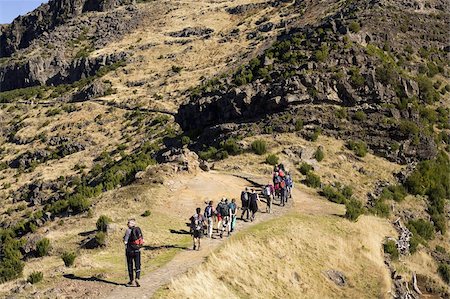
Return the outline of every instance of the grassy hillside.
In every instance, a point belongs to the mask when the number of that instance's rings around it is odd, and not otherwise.
[[[257,225],[233,237],[228,243],[212,254],[204,264],[175,280],[167,288],[160,291],[157,298],[190,298],[203,297],[208,298],[225,296],[229,298],[266,298],[270,297],[301,298],[389,298],[390,284],[389,274],[384,266],[381,242],[385,235],[393,232],[388,224],[381,220],[373,217],[364,217],[356,224],[341,218],[328,216],[312,216],[293,214],[288,216]],[[324,271],[328,270],[337,270],[343,272],[347,279],[346,285],[341,288],[328,279]]]

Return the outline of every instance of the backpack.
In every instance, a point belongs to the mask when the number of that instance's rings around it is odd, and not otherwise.
[[[197,231],[202,230],[203,226],[203,220],[201,215],[199,214],[197,214],[192,217],[191,225],[192,229]]]
[[[221,215],[224,216],[229,216],[229,208],[228,204],[222,203],[220,207],[221,207]]]
[[[241,200],[244,202],[248,201],[248,192],[244,191],[242,191],[241,196]]]
[[[213,216],[213,207],[208,205],[205,209],[205,213],[204,214],[206,218],[209,218]]]
[[[144,242],[143,240],[143,236],[140,228],[138,227],[134,227],[131,229],[131,233],[128,242],[131,246],[134,249],[138,249],[142,246]]]
[[[285,188],[286,186],[286,184],[284,180],[280,182],[280,186],[281,188]]]
[[[232,202],[232,203],[229,204],[229,209],[231,209],[232,213],[235,214],[236,212],[236,204]]]

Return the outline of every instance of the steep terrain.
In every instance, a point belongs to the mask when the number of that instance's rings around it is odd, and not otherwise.
[[[150,292],[169,282],[156,295],[162,297],[192,297],[201,290],[196,280],[215,285],[220,281],[218,291],[233,297],[320,295],[327,297],[419,297],[411,280],[417,276],[419,288],[430,298],[447,296],[450,267],[449,218],[450,81],[449,77],[448,2],[441,0],[264,1],[260,0],[159,1],[141,0],[52,0],[32,12],[0,27],[0,279],[3,295],[56,297],[119,296],[125,277],[121,244],[122,226],[128,218],[148,212],[150,218],[137,217],[151,242],[144,252],[145,272],[151,277],[172,267],[181,274],[189,267],[177,268],[174,263],[163,266],[190,243],[183,224],[196,206],[224,196],[238,198],[240,190],[248,183],[241,177],[269,181],[276,158],[290,169],[298,187],[293,207],[263,219],[276,218],[244,229],[220,248],[215,245],[199,255],[193,270],[171,282],[162,278]],[[345,286],[334,285],[325,273],[330,269],[343,272],[348,281]],[[103,214],[111,218],[109,230],[103,235],[95,230],[97,219]],[[71,251],[78,255],[73,269],[63,267],[61,253]],[[24,282],[33,271],[43,271],[44,281],[33,286]],[[220,262],[230,259],[254,275],[230,274],[233,264]],[[50,239],[51,249],[40,257],[37,243],[44,238]],[[241,249],[250,246],[258,255],[258,264],[248,263],[254,255]],[[359,277],[367,267],[373,270],[368,277]],[[265,286],[258,295],[250,286]],[[277,243],[289,249],[281,255]],[[271,243],[267,230],[277,235]],[[188,257],[190,252],[184,251],[177,258]]]

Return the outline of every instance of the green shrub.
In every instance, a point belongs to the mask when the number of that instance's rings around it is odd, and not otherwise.
[[[218,151],[215,147],[210,146],[206,151],[200,151],[199,153],[199,157],[203,160],[207,161],[215,158]]]
[[[313,167],[307,163],[305,162],[304,162],[300,165],[299,170],[303,175],[305,175],[313,169]]]
[[[342,107],[338,109],[335,112],[336,116],[341,119],[346,119],[348,116],[348,112],[346,107]]]
[[[419,98],[428,104],[432,104],[440,99],[440,95],[439,94],[435,89],[433,85],[432,81],[424,76],[419,76],[417,79],[418,84],[419,88]]]
[[[349,30],[354,33],[358,33],[360,30],[360,24],[356,21],[354,21],[349,24]]]
[[[438,272],[443,280],[448,284],[450,284],[450,264],[446,263],[440,263],[438,267]]]
[[[77,256],[76,253],[72,252],[64,252],[61,257],[63,261],[65,266],[68,267],[74,266],[73,265]]]
[[[149,210],[147,210],[140,216],[145,217],[149,217],[151,215],[151,211]]]
[[[346,145],[348,149],[353,150],[358,157],[364,157],[367,153],[367,145],[362,141],[354,141],[350,140]]]
[[[31,273],[26,281],[32,284],[34,284],[38,283],[43,280],[43,273],[39,271],[35,271]]]
[[[42,238],[44,239],[39,240],[36,245],[36,254],[38,257],[42,257],[47,255],[51,247],[50,246],[50,240],[46,238]]]
[[[417,251],[418,247],[421,242],[421,239],[416,234],[412,234],[411,238],[410,239],[410,246],[409,250],[411,254],[413,254]]]
[[[341,191],[341,192],[345,198],[350,199],[352,196],[353,195],[353,191],[351,187],[349,186],[344,186]]]
[[[25,264],[21,261],[22,257],[20,250],[21,242],[13,238],[14,234],[11,230],[6,230],[0,229],[0,244],[3,246],[0,246],[0,256],[3,256],[0,260],[0,284],[17,278],[21,276]]]
[[[259,155],[262,155],[266,153],[267,151],[267,146],[265,141],[263,140],[254,140],[256,141],[252,142],[251,147],[253,152]]]
[[[319,62],[325,62],[329,55],[329,49],[327,45],[326,44],[322,44],[320,50],[315,51],[314,56],[315,60]]]
[[[183,146],[185,145],[189,145],[191,142],[191,140],[189,136],[182,136],[181,138],[181,142]]]
[[[435,251],[443,254],[447,254],[447,252],[445,248],[439,245],[436,245],[435,250]]]
[[[364,77],[360,74],[360,72],[359,68],[355,67],[352,67],[349,72],[350,76],[350,81],[352,85],[356,88],[359,88],[365,85],[365,81]]]
[[[346,209],[345,218],[346,218],[352,221],[356,221],[358,218],[363,212],[363,208],[362,203],[358,200],[353,198],[345,202]]]
[[[395,86],[396,82],[397,82],[398,74],[394,68],[391,64],[384,64],[383,66],[379,67],[377,67],[376,72],[376,76],[377,80],[381,82],[384,85],[390,85]]]
[[[277,155],[273,154],[269,154],[266,158],[266,162],[267,164],[275,166],[276,165],[279,163],[279,157]]]
[[[112,220],[108,217],[109,216],[101,215],[98,219],[96,223],[96,227],[98,231],[106,232],[108,224],[110,224]]]
[[[411,137],[418,135],[419,131],[419,126],[418,128],[417,124],[412,121],[406,120],[401,120],[398,126],[400,132],[405,135]]]
[[[301,119],[297,119],[296,121],[295,119],[295,130],[298,131],[302,130],[303,128],[303,121]]]
[[[326,185],[322,190],[322,194],[330,201],[340,204],[344,204],[346,202],[346,198],[340,191],[333,187],[329,185]]]
[[[420,219],[416,220],[410,220],[407,225],[407,227],[413,234],[417,234],[421,237],[426,240],[430,240],[434,238],[434,230],[433,225],[428,221],[423,219]]]
[[[230,138],[226,140],[221,142],[221,148],[229,154],[233,155],[237,155],[241,153],[242,153],[242,149],[240,145],[238,144],[234,138]]]
[[[396,242],[392,240],[388,240],[388,241],[384,243],[383,248],[384,248],[384,252],[390,255],[393,260],[397,260],[399,257],[399,253]]]
[[[390,213],[390,209],[389,205],[382,200],[381,199],[377,199],[374,205],[374,206],[369,209],[370,212],[375,215],[379,217],[385,217],[385,218],[389,217]]]
[[[322,149],[320,148],[319,148],[315,151],[314,155],[315,159],[319,162],[321,162],[324,158],[324,153]]]
[[[361,110],[359,110],[355,112],[354,118],[359,121],[364,121],[367,117],[367,115]]]
[[[312,172],[311,171],[306,174],[305,184],[309,187],[314,188],[319,188],[321,185],[320,177]]]
[[[321,128],[316,128],[313,133],[309,134],[308,136],[308,140],[313,142],[317,141],[317,140],[320,135],[322,131]]]
[[[107,234],[103,231],[98,231],[95,236],[96,241],[98,245],[102,247],[106,246],[106,242]]]

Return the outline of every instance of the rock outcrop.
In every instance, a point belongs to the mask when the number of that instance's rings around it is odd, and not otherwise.
[[[50,31],[56,27],[65,23],[69,20],[82,14],[89,11],[105,11],[110,10],[118,6],[128,4],[134,4],[136,0],[104,0],[100,1],[92,0],[52,0],[47,3],[41,5],[40,7],[24,16],[20,16],[14,20],[11,24],[2,27],[0,37],[0,57],[8,57],[19,49],[27,48],[33,40]]]

